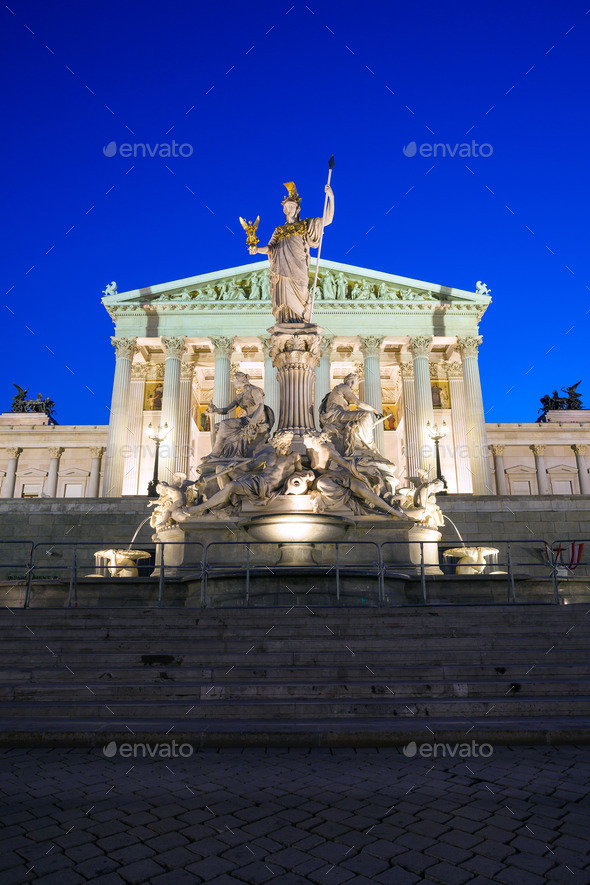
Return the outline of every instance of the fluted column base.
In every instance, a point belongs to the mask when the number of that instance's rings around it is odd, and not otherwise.
[[[315,431],[313,408],[313,393],[316,377],[316,372],[320,359],[320,339],[318,327],[307,324],[289,324],[284,332],[285,324],[281,324],[279,328],[275,327],[271,336],[272,341],[270,354],[277,372],[277,377],[280,393],[280,408],[277,429],[293,431],[294,437],[302,438],[306,433]]]

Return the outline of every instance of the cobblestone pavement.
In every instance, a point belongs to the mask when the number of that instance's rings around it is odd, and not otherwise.
[[[373,883],[405,885],[425,880],[455,885],[463,883],[590,883],[590,747],[497,747],[490,757],[406,757],[400,750],[232,749],[194,751],[187,745],[173,747],[174,757],[163,756],[163,745],[152,744],[153,758],[121,758],[119,746],[110,758],[100,749],[1,750],[1,883],[43,882],[64,885],[86,882],[107,885],[126,883],[233,885],[237,883]]]

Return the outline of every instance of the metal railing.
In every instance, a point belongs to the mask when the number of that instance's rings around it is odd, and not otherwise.
[[[590,576],[590,541],[511,539],[472,543],[417,541],[261,542],[256,541],[150,542],[140,544],[147,558],[118,566],[95,558],[97,542],[46,542],[16,541],[0,542],[0,579],[13,583],[7,593],[24,584],[23,605],[97,606],[102,605],[157,606],[280,605],[291,596],[297,604],[343,604],[348,605],[485,604],[539,602],[558,604],[583,595],[583,584]],[[478,548],[488,548],[484,558],[471,563],[460,552]],[[102,549],[129,550],[123,544],[103,544]],[[307,590],[307,577],[318,578]],[[453,556],[443,555],[455,549]],[[575,586],[571,579],[581,579]]]

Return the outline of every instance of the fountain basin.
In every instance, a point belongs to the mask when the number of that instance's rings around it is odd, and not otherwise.
[[[151,552],[131,549],[109,549],[94,552],[97,568],[97,573],[86,577],[103,577],[102,573],[98,570],[102,565],[103,561],[106,561],[108,571],[112,577],[138,577],[137,560],[150,558]]]
[[[281,556],[277,565],[295,565],[299,566],[318,565],[313,557],[314,543],[342,541],[350,527],[355,525],[354,521],[345,517],[326,514],[317,514],[300,512],[292,513],[267,514],[253,517],[239,523],[239,526],[257,541],[278,543]]]

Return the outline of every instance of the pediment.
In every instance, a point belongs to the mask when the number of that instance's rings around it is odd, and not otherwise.
[[[334,310],[352,312],[379,307],[386,310],[437,308],[441,305],[476,312],[480,317],[492,299],[487,295],[322,259],[320,263],[315,309],[316,314],[330,313]],[[102,299],[111,316],[137,309],[164,310],[169,306],[185,309],[205,309],[214,312],[232,307],[267,312],[265,302],[269,304],[269,264],[266,260],[107,296]],[[310,288],[315,274],[316,261],[312,258],[310,269]]]
[[[509,467],[504,472],[509,475],[514,474],[518,475],[519,474],[536,475],[536,469],[527,465],[517,465]]]
[[[47,476],[47,471],[38,468],[32,467],[17,471],[20,478],[41,478]]]

